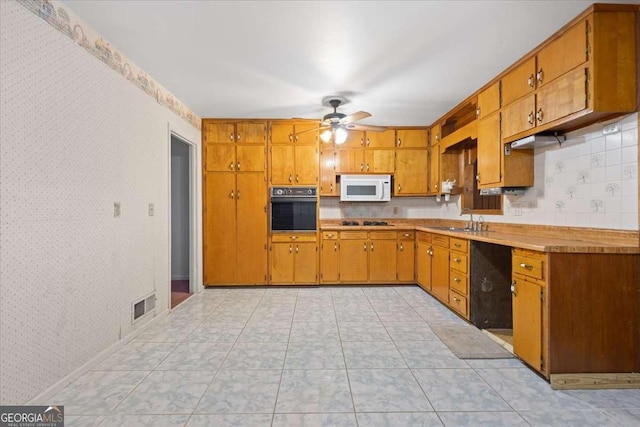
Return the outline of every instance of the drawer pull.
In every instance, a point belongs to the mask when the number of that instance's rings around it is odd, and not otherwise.
[[[412,236],[408,233],[405,233],[404,236],[405,237],[409,237]]]
[[[461,261],[462,260],[458,258],[454,258],[454,260],[456,263],[460,263]]]
[[[290,239],[293,240],[294,240],[298,239],[298,236],[290,236]]]
[[[326,235],[328,236],[326,237],[330,238],[334,237],[334,234],[330,233]]]
[[[456,277],[455,277],[452,279],[456,282],[460,282],[462,280],[460,279]]]
[[[455,243],[454,246],[458,248],[462,247],[461,246],[461,244],[457,243]]]
[[[520,267],[526,269],[531,270],[533,269],[533,265],[528,264],[524,263],[520,263]]]
[[[459,298],[455,297],[453,297],[453,299],[455,302],[459,302],[461,300]]]

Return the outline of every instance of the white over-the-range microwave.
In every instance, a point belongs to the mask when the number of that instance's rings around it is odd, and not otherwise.
[[[340,175],[340,201],[365,202],[381,202],[390,201],[391,193],[391,175]]]

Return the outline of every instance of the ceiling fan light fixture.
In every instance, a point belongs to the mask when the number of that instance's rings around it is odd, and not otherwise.
[[[329,129],[328,129],[323,132],[320,135],[321,140],[325,143],[329,143],[333,135],[333,132]]]
[[[341,127],[339,127],[339,128],[335,130],[334,140],[335,144],[342,144],[346,141],[347,137],[347,131]]]

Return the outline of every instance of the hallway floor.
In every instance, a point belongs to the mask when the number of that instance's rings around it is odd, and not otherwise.
[[[189,298],[171,313],[99,363],[46,404],[65,405],[66,426],[273,426],[523,426],[640,426],[640,390],[557,391],[516,359],[459,360],[428,327],[432,324],[446,322],[465,323],[415,285],[402,287],[356,287],[207,289]]]

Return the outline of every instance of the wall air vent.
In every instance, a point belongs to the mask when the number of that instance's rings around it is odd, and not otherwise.
[[[562,135],[533,135],[514,141],[510,144],[512,149],[531,149],[535,147],[541,147],[556,144],[560,145],[566,140],[566,136]]]
[[[144,317],[155,309],[156,299],[155,293],[153,293],[136,302],[132,302],[132,324]]]

